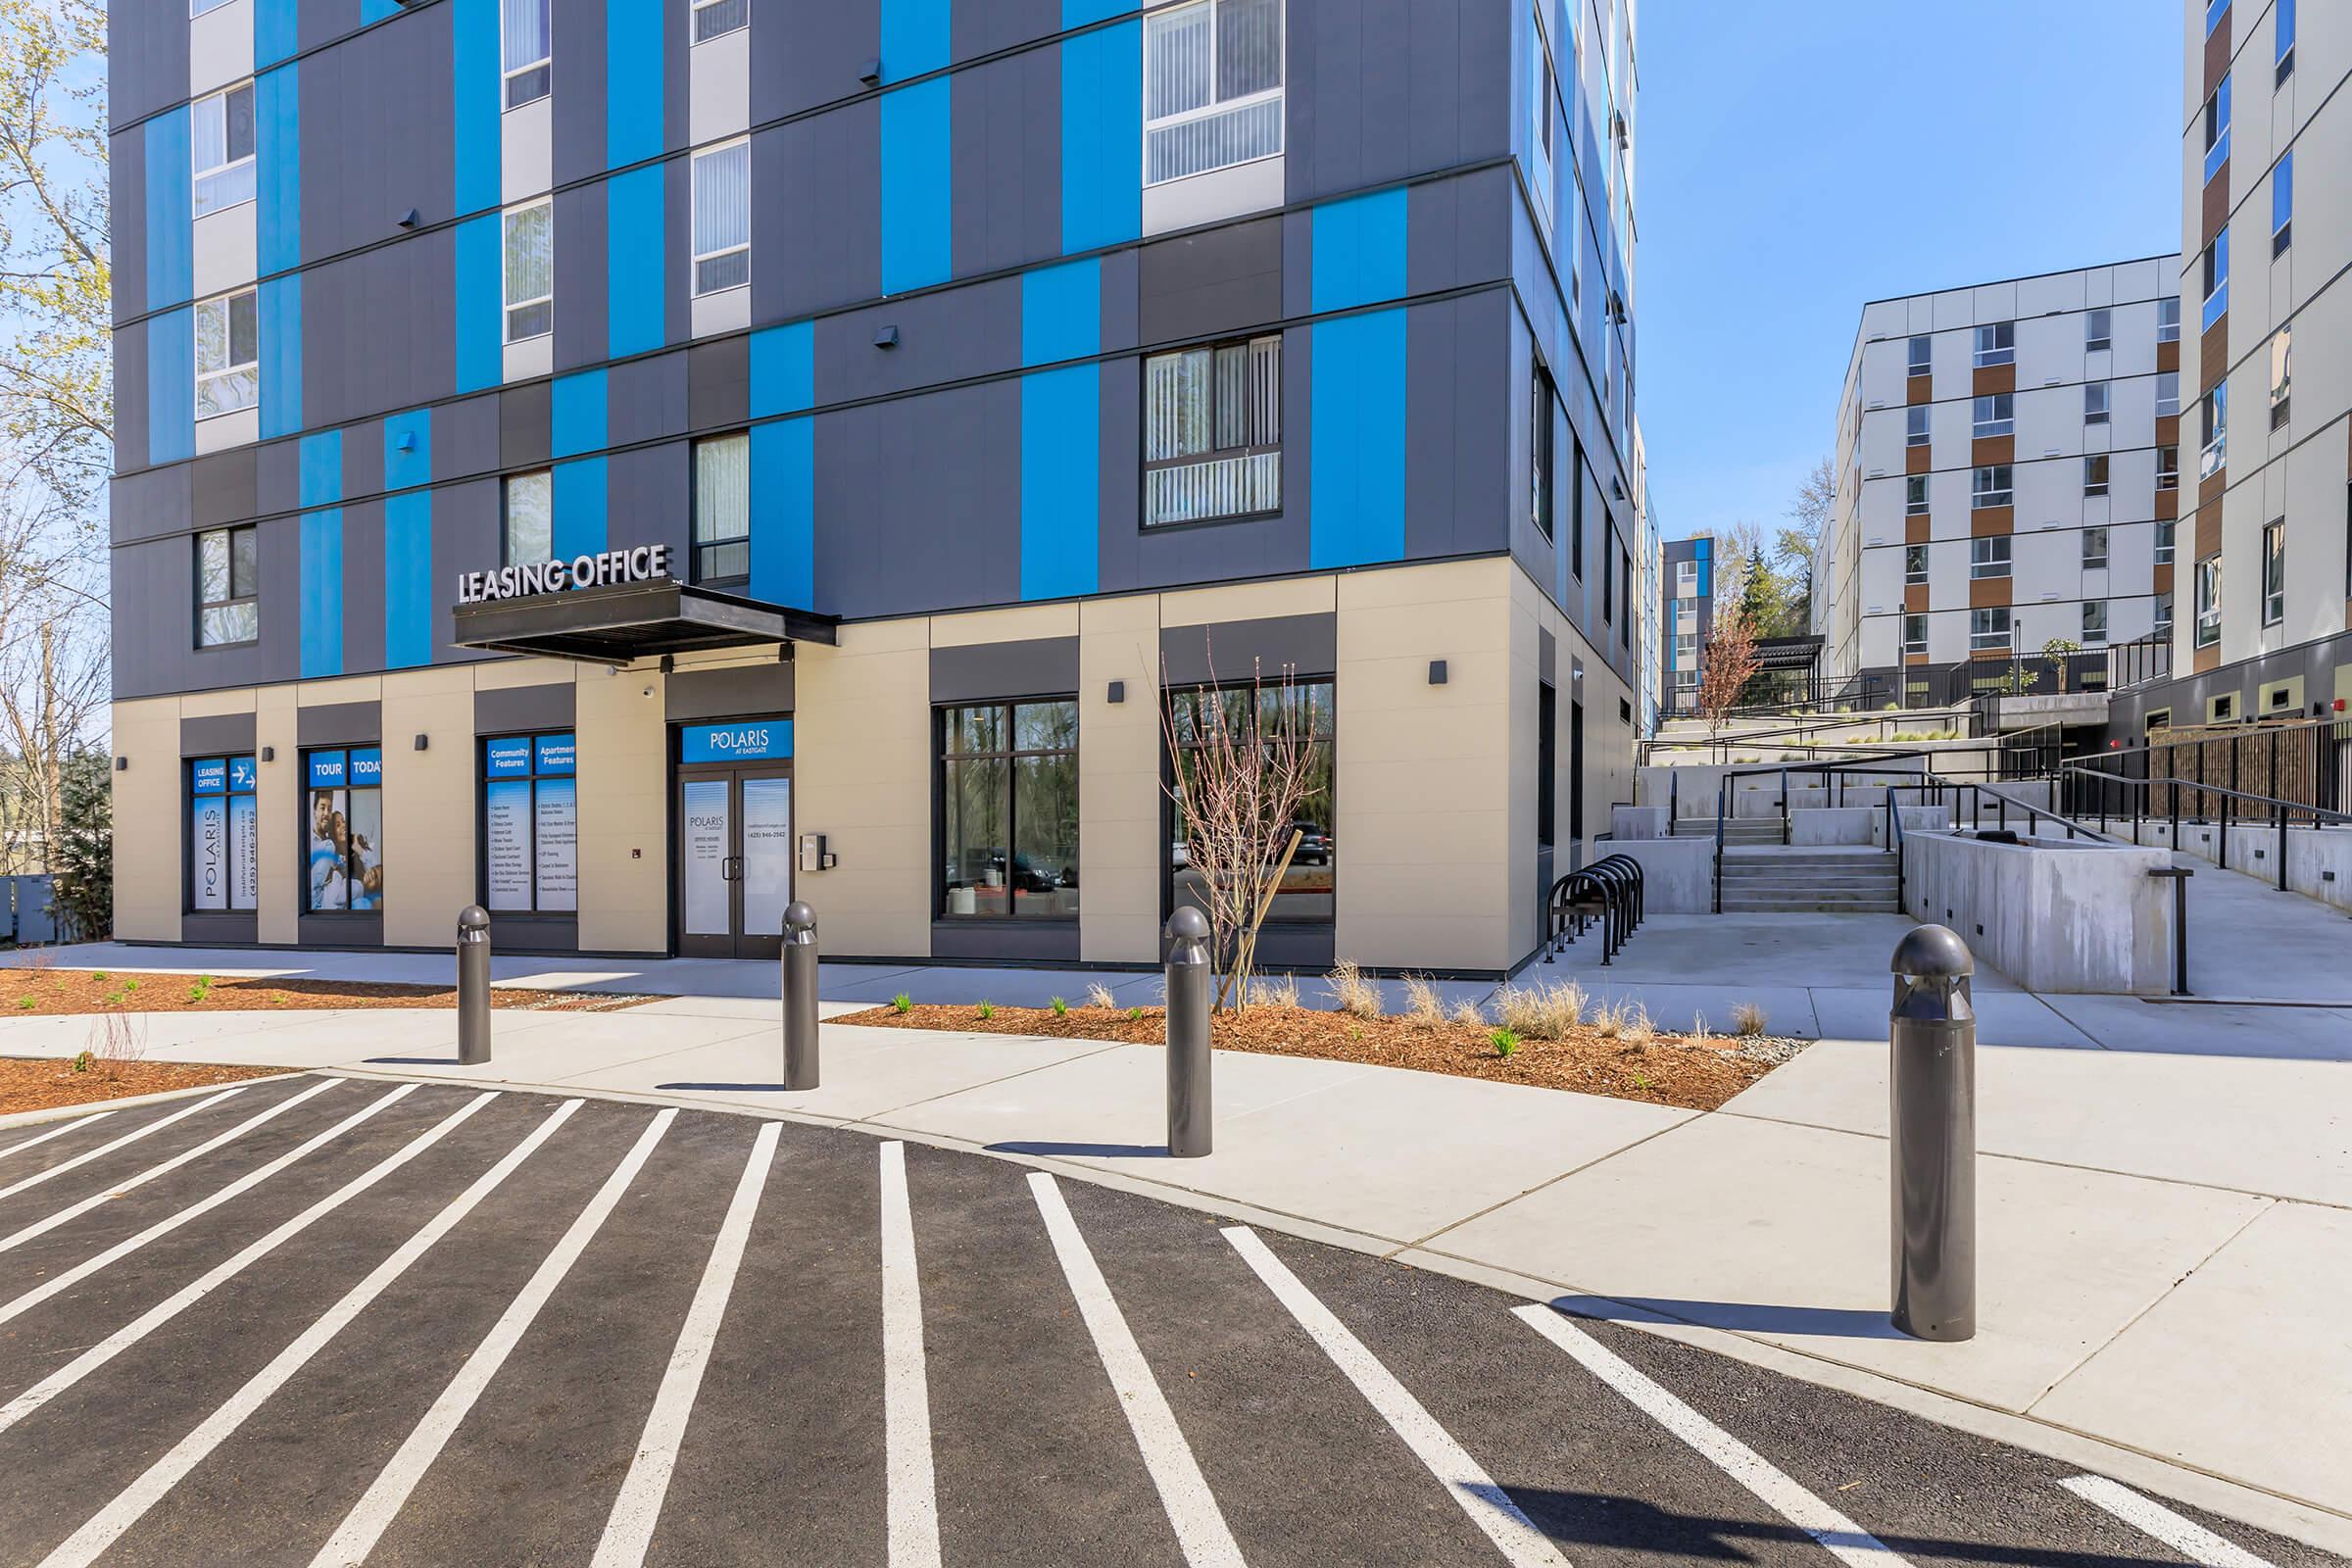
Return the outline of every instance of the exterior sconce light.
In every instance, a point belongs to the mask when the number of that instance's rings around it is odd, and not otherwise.
[[[127,756],[118,755],[115,760],[115,770],[119,772],[127,771],[129,764],[129,760]]]
[[[1448,675],[1447,662],[1443,660],[1432,660],[1428,667],[1428,684],[1435,686],[1447,685]]]
[[[274,761],[274,747],[265,745],[260,750],[260,760],[264,762]]]
[[[1108,683],[1106,694],[1106,702],[1114,705],[1123,704],[1125,700],[1125,684],[1123,680],[1114,680]]]
[[[395,220],[400,228],[412,230],[419,226],[420,215],[416,209],[409,208]]]
[[[882,60],[878,57],[872,57],[865,60],[858,69],[858,78],[865,86],[872,87],[878,85],[882,75]]]
[[[416,733],[414,738],[413,749],[417,752],[425,752],[428,748],[428,735],[424,733]]]

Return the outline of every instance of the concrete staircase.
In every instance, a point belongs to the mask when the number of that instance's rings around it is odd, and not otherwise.
[[[1724,843],[1727,849],[1734,847],[1780,847],[1782,828],[1778,815],[1768,818],[1734,818],[1724,822]],[[1716,829],[1715,817],[1710,815],[1701,817],[1688,816],[1677,819],[1672,825],[1672,836],[1679,838],[1701,838],[1713,841]]]
[[[1785,848],[1778,845],[1776,834],[1762,847],[1736,847],[1728,837],[1723,859],[1721,892],[1723,912],[1899,912],[1895,857],[1874,848]]]

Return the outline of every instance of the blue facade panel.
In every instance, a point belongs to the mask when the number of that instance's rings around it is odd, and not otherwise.
[[[403,8],[402,0],[361,0],[361,21],[364,25],[387,19],[400,14]]]
[[[299,433],[303,427],[302,277],[298,271],[261,281],[257,295],[261,379],[259,428],[264,439]]]
[[[301,262],[301,178],[298,65],[289,65],[263,73],[256,79],[257,192],[256,232],[258,270],[264,275],[295,269]]]
[[[383,423],[383,480],[386,491],[405,489],[428,483],[431,477],[431,409],[412,410],[387,416]]]
[[[337,504],[343,497],[343,442],[340,430],[303,437],[298,446],[298,501],[305,510],[299,523],[300,576],[300,672],[305,679],[335,675],[344,672],[344,556],[343,513]]]
[[[551,388],[551,452],[558,459],[595,452],[608,444],[608,373],[600,368],[557,378]]]
[[[751,596],[793,608],[815,609],[814,559],[814,504],[813,418],[796,418],[756,425],[751,432]]]
[[[147,324],[148,369],[148,463],[154,465],[186,460],[194,456],[193,426],[194,360],[192,308],[183,307],[152,318]]]
[[[1071,253],[1134,240],[1141,234],[1142,23],[1138,21],[1068,38],[1061,43],[1061,251]]]
[[[447,7],[452,28],[453,101],[453,211],[460,215],[496,207],[500,203],[502,81],[498,0],[449,0]]]
[[[1028,368],[1097,355],[1101,348],[1101,263],[1093,259],[1025,272],[1022,277],[1022,364]]]
[[[1405,548],[1406,313],[1400,308],[1328,320],[1312,327],[1309,564],[1320,569],[1400,561]]]
[[[813,324],[805,321],[757,331],[751,335],[749,346],[749,413],[754,418],[805,411],[813,407]]]
[[[452,307],[455,325],[455,388],[461,393],[498,386],[503,381],[503,290],[501,269],[501,218],[493,214],[461,222],[454,231]]]
[[[608,461],[601,457],[557,464],[553,470],[553,549],[556,557],[568,560],[584,554],[600,554],[608,548]]]
[[[304,437],[298,444],[298,504],[305,509],[334,504],[344,499],[343,478],[343,433],[339,430],[330,430]]]
[[[951,60],[952,0],[881,0],[880,40],[884,79],[893,83],[946,68]],[[988,4],[991,0],[971,0],[971,4]]]
[[[607,184],[608,214],[608,356],[619,358],[658,349],[665,342],[664,319],[665,296],[664,171],[658,164],[613,176]]]
[[[432,656],[433,581],[432,543],[432,492],[417,488],[387,497],[383,509],[384,645],[386,668],[416,667],[430,663]]]
[[[1101,369],[1091,364],[1028,374],[1022,381],[1020,592],[1024,601],[1090,594],[1100,589],[1100,471]]]
[[[1061,13],[1061,24],[1064,28],[1076,28],[1117,16],[1133,14],[1138,10],[1137,0],[1062,0]]]
[[[658,156],[663,151],[664,0],[606,0],[607,165],[613,170]]]
[[[146,308],[151,311],[187,302],[192,298],[192,156],[189,107],[183,105],[150,119],[144,125],[146,256]]]
[[[257,67],[266,67],[293,58],[299,51],[299,30],[298,16],[300,0],[255,0],[254,21],[254,59]]]
[[[943,77],[886,94],[880,106],[881,188],[881,288],[885,296],[945,281],[952,275],[953,190],[951,79]]]
[[[1317,206],[1312,215],[1311,307],[1318,313],[1384,303],[1403,298],[1407,287],[1407,189],[1397,188]]]

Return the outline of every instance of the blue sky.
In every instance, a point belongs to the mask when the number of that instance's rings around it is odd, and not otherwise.
[[[1777,529],[1801,473],[1834,447],[1837,406],[1862,306],[1867,300],[2170,252],[2180,245],[2179,144],[2183,37],[2176,0],[1648,0],[1640,8],[1638,157],[1640,407],[1653,498],[1667,538],[1750,518]],[[1861,193],[1918,190],[1908,207]]]

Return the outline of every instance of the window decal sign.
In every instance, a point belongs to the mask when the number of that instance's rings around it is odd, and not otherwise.
[[[344,787],[347,782],[347,753],[335,751],[331,752],[312,752],[309,756],[308,786],[313,789],[334,789]]]
[[[529,910],[532,906],[531,808],[532,789],[527,780],[490,782],[485,789],[486,906],[493,911]]]
[[[780,760],[793,757],[793,728],[791,719],[767,719],[726,724],[684,726],[680,732],[680,760],[687,763]]]
[[[258,788],[258,770],[252,756],[228,759],[228,788],[233,792],[251,793]]]
[[[568,775],[575,771],[575,737],[570,734],[538,736],[535,742],[536,771],[543,775]]]
[[[228,765],[224,759],[199,760],[191,764],[191,792],[197,795],[215,795],[224,793],[227,787]]]
[[[527,777],[532,769],[532,740],[528,737],[491,739],[485,746],[485,776],[492,778]]]
[[[382,754],[380,749],[353,750],[349,755],[349,783],[354,788],[379,787],[382,782]]]

